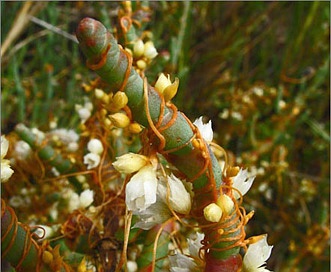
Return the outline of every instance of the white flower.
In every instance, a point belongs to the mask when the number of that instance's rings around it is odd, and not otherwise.
[[[81,208],[85,208],[89,206],[94,200],[93,195],[94,197],[94,192],[92,190],[88,189],[86,189],[80,194],[79,199],[79,205]]]
[[[135,172],[139,170],[146,165],[149,160],[146,156],[138,154],[132,153],[128,153],[118,157],[117,157],[115,162],[113,162],[113,166],[114,166],[116,170],[124,174],[130,174]]]
[[[100,161],[100,157],[98,154],[90,153],[89,153],[84,156],[84,164],[87,164],[87,169],[91,169],[97,167],[99,165]]]
[[[15,147],[15,152],[18,158],[22,159],[26,159],[32,152],[31,147],[25,141],[19,140],[21,141],[16,142]]]
[[[134,212],[134,214],[139,216],[139,221],[132,227],[134,228],[138,228],[146,230],[150,229],[155,226],[159,224],[161,224],[171,217],[171,213],[167,206],[163,201],[158,198],[157,197],[157,201],[146,209],[142,211],[138,211]]]
[[[170,266],[170,271],[175,272],[196,272],[201,271],[198,264],[194,261],[199,259],[199,250],[202,246],[201,242],[204,238],[204,234],[198,233],[192,237],[188,239],[187,239],[189,247],[188,248],[190,257],[186,255],[180,253],[174,254],[176,255],[169,256]]]
[[[75,192],[70,190],[66,192],[65,197],[69,200],[68,207],[69,212],[71,212],[74,210],[82,208],[83,209],[87,207],[92,203],[94,199],[93,198],[94,193],[92,190],[86,189],[79,195]]]
[[[202,115],[200,118],[196,119],[193,123],[199,130],[202,136],[205,141],[210,142],[213,140],[213,133],[211,120],[206,124],[204,124],[202,120],[203,119]]]
[[[102,143],[99,139],[92,139],[88,142],[87,147],[87,149],[92,153],[99,155],[103,152],[104,149]]]
[[[183,254],[179,253],[176,254],[171,256],[169,256],[170,266],[170,271],[173,272],[186,272],[199,271],[197,266],[193,259]]]
[[[91,112],[86,108],[79,106],[81,105],[76,105],[76,107],[75,108],[80,118],[82,123],[86,123],[84,122],[91,116]]]
[[[173,210],[179,213],[184,214],[189,214],[189,213],[191,209],[191,199],[190,195],[187,191],[182,181],[172,174],[166,178],[169,186],[169,197],[168,194],[168,190],[167,185],[159,184],[159,190],[160,196],[165,203],[167,203],[167,199],[169,199],[169,204]]]
[[[232,186],[238,190],[239,190],[242,195],[245,195],[251,187],[255,177],[252,177],[248,178],[248,171],[246,170],[240,169],[240,170],[237,175],[233,178],[233,184]],[[240,196],[238,192],[234,190],[233,191],[234,196],[236,199],[240,198]]]
[[[146,165],[137,172],[130,180],[126,186],[126,204],[129,210],[136,211],[143,211],[151,205],[156,202],[157,183],[157,179],[155,170],[153,169],[152,165]]]
[[[269,271],[269,270],[265,268],[266,262],[266,260],[270,257],[273,246],[269,246],[267,242],[267,235],[263,235],[263,236],[260,240],[253,244],[249,245],[248,249],[243,259],[243,272],[265,272]]]
[[[9,146],[9,143],[5,136],[1,136],[1,182],[7,182],[14,172],[11,168],[10,165],[10,161],[4,158],[7,154]]]

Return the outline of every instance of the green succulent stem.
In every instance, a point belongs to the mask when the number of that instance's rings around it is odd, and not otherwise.
[[[200,148],[193,140],[197,133],[189,120],[170,103],[165,103],[162,95],[146,82],[130,65],[132,61],[131,56],[119,47],[116,40],[99,21],[89,18],[85,18],[80,23],[77,29],[77,36],[80,47],[87,59],[87,66],[93,70],[105,81],[109,84],[112,91],[123,91],[128,97],[128,106],[131,110],[133,119],[152,131],[149,141],[151,145],[179,170],[186,175],[188,181],[192,182],[195,195],[191,215],[195,217],[200,226],[210,224],[204,219],[203,210],[209,203],[216,202],[219,193],[219,189],[222,183],[222,170],[215,156],[206,143],[200,138]],[[218,229],[213,226],[209,228],[202,228],[206,235],[207,243],[213,244],[209,251],[208,260],[225,260],[239,253],[240,246],[223,251],[217,249],[228,247],[230,242],[219,242],[207,239],[219,239]],[[230,232],[229,238],[238,236],[237,232]],[[233,229],[238,225],[234,224]]]

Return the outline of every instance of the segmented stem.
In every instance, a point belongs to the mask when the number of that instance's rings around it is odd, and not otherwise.
[[[211,224],[204,219],[203,209],[212,202],[216,202],[222,183],[222,170],[213,153],[196,128],[186,116],[182,113],[170,102],[166,103],[162,95],[147,83],[146,79],[141,78],[132,66],[131,56],[119,45],[115,39],[100,22],[90,18],[85,18],[80,23],[77,30],[77,37],[81,48],[87,59],[87,66],[93,70],[105,81],[109,84],[113,92],[120,91],[125,92],[129,100],[128,105],[131,111],[133,120],[145,126],[148,130],[149,142],[152,148],[164,156],[168,162],[177,167],[193,185],[195,195],[191,214],[203,228],[206,235],[205,246],[208,250],[206,267],[215,260],[226,260],[233,256],[238,256],[242,234],[240,213],[234,213],[227,228],[225,236],[219,233],[220,224]],[[233,269],[227,271],[236,271],[235,267],[242,265],[238,263],[233,265]]]

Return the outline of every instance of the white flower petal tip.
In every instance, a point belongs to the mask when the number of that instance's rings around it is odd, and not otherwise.
[[[157,180],[156,173],[151,165],[147,165],[140,169],[130,180],[126,186],[126,204],[129,210],[134,211],[142,211],[148,208],[148,207],[156,202]]]
[[[115,162],[113,162],[113,165],[118,172],[125,174],[130,174],[136,172],[146,165],[149,161],[149,160],[146,156],[138,154],[132,153],[127,153],[127,154],[117,157]]]
[[[248,171],[246,170],[240,169],[240,170],[237,175],[233,178],[233,184],[232,186],[238,190],[239,190],[242,196],[246,194],[251,187],[255,178],[256,177],[248,177]],[[233,190],[234,196],[237,199],[241,198],[240,197],[239,193],[235,190]]]
[[[267,235],[263,235],[260,237],[255,237],[253,238],[258,238],[258,241],[254,243],[249,245],[248,249],[243,259],[243,272],[265,272],[269,271],[269,270],[265,268],[266,262],[266,260],[270,257],[273,246],[269,246],[267,242]]]
[[[210,142],[213,140],[213,136],[212,123],[210,119],[209,122],[207,124],[203,123],[203,117],[201,116],[192,123],[199,129],[199,130],[202,136],[205,141]]]

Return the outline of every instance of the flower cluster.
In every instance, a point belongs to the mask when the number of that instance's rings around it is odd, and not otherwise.
[[[139,217],[140,221],[133,227],[138,227],[144,229],[149,229],[157,224],[162,223],[171,217],[171,210],[181,214],[189,214],[191,207],[191,196],[182,181],[172,174],[169,176],[165,176],[156,172],[156,166],[145,156],[133,153],[129,153],[117,158],[113,165],[118,171],[124,174],[134,174],[126,185],[126,204],[129,210]]]

